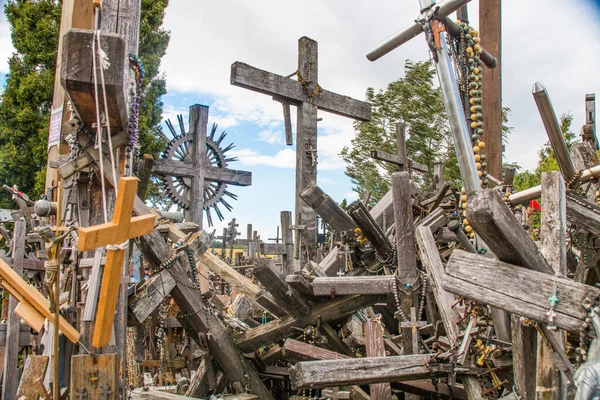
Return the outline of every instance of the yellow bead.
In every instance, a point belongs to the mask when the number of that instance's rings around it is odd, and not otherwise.
[[[468,234],[469,238],[473,238],[474,236],[474,232],[472,232]]]
[[[474,81],[477,82],[481,79],[480,78],[479,76],[476,76]]]
[[[466,191],[464,187],[461,189],[461,193],[464,194],[466,193]]]
[[[470,224],[469,223],[467,219],[466,218],[463,220],[463,224],[466,226]]]
[[[512,194],[510,191],[506,193],[507,198],[508,197],[512,195]]]
[[[476,167],[478,170],[481,169],[482,165],[481,167],[481,163],[477,162],[476,163]]]
[[[467,225],[466,227],[465,225],[465,230],[467,233],[471,233],[473,230],[473,228],[471,226]]]
[[[478,44],[475,44],[473,47],[476,52],[478,50],[482,47]]]
[[[474,68],[473,73],[477,75],[477,74],[481,73],[480,72],[479,68]]]
[[[461,196],[461,200],[462,202],[466,202],[467,201],[467,197],[468,196],[465,195]]]
[[[482,54],[483,50],[484,49],[480,48],[476,50],[477,54]]]
[[[468,46],[466,50],[467,52],[468,53],[473,53],[473,48],[469,46],[469,48]]]
[[[478,175],[481,179],[482,175],[482,171],[478,171]]]
[[[467,207],[467,203],[465,202],[466,203],[462,203],[461,206],[462,209],[466,209]]]
[[[483,141],[479,141],[478,144],[478,146],[480,149],[485,148],[485,143]]]
[[[472,36],[476,36],[480,33],[476,30],[473,30],[472,32]]]
[[[476,43],[480,43],[481,39],[479,37],[475,37],[474,39],[473,37],[473,41]]]
[[[481,156],[479,154],[475,154],[475,162],[479,162],[480,159],[481,161]]]
[[[480,180],[480,185],[483,185],[483,182],[480,178],[479,182]]]
[[[472,128],[475,129],[477,128],[477,122],[472,122],[471,125]]]
[[[473,152],[475,153],[479,153],[480,149],[478,146],[474,146],[473,148]]]
[[[470,98],[470,104],[475,105],[474,98]]]
[[[470,110],[473,114],[474,113],[476,112],[475,107],[475,105],[474,105],[472,106],[471,106]]]
[[[475,113],[471,115],[471,120],[476,121],[477,119],[477,114]]]

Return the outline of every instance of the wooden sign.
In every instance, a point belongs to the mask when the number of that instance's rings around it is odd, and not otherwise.
[[[37,290],[26,282],[5,262],[0,259],[0,276],[2,279],[1,285],[19,302],[14,312],[21,317],[24,321],[36,331],[40,331],[46,318],[53,322],[55,315],[49,311],[49,301]],[[64,319],[60,316],[59,329],[72,343],[77,343],[80,336],[79,332]]]
[[[98,348],[106,344],[110,341],[117,300],[126,248],[130,239],[153,232],[156,215],[147,215],[131,218],[137,190],[138,179],[134,177],[125,177],[120,179],[118,192],[112,221],[105,224],[79,229],[79,239],[77,247],[79,251],[87,251],[103,246],[107,246],[106,262],[101,286],[92,345]]]
[[[118,370],[119,372],[118,354],[103,354],[101,355],[76,355],[71,357],[71,373],[70,390],[72,399],[83,400],[91,399],[114,400],[118,400]]]

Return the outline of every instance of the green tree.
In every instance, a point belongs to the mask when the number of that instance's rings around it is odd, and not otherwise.
[[[371,150],[381,150],[391,153],[396,153],[396,123],[403,122],[407,127],[406,149],[409,157],[416,161],[428,165],[432,172],[434,161],[441,160],[446,164],[446,179],[455,180],[459,175],[455,156],[452,147],[440,89],[434,85],[435,71],[431,61],[421,62],[405,61],[405,77],[389,84],[387,88],[376,93],[372,87],[367,89],[366,98],[372,105],[372,119],[368,122],[359,122],[355,124],[355,136],[350,147],[346,147],[339,153],[347,164],[346,173],[351,179],[354,185],[354,189],[361,197],[368,190],[371,194],[371,202],[378,202],[390,188],[390,176],[396,167],[386,162],[374,161],[370,155]],[[413,175],[419,184],[426,185],[431,183],[432,173],[423,175]]]
[[[3,8],[11,28],[11,36],[15,52],[9,60],[9,71],[0,101],[0,183],[15,185],[36,199],[43,191],[45,182],[46,153],[49,117],[51,111],[62,2],[53,0],[8,0]],[[156,131],[156,126],[160,123],[163,104],[160,97],[166,93],[166,84],[164,75],[159,74],[160,61],[166,50],[170,36],[162,27],[164,12],[169,0],[142,0],[140,36],[140,56],[146,72],[142,87],[143,92],[140,110],[139,127],[141,152],[156,155],[165,146]],[[0,207],[10,207],[13,203],[2,193],[0,200]]]
[[[515,175],[514,186],[514,191],[521,191],[531,187],[536,186],[541,184],[541,176],[543,172],[547,172],[559,170],[559,168],[551,146],[550,142],[546,142],[538,153],[538,162],[534,171],[525,170]],[[560,128],[568,148],[570,148],[573,142],[576,137],[575,133],[571,131],[573,116],[571,112],[568,112],[561,115],[560,120]]]

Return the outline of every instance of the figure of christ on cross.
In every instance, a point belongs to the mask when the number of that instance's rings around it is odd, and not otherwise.
[[[106,261],[101,285],[92,345],[98,349],[110,341],[122,271],[127,246],[130,239],[153,232],[156,215],[145,215],[132,218],[133,205],[137,190],[138,179],[134,177],[125,177],[120,179],[113,217],[112,221],[105,224],[84,228],[79,228],[79,238],[77,246],[79,251],[87,251],[103,246],[107,248]]]
[[[290,76],[296,76],[297,80],[262,70],[240,62],[233,63],[231,69],[231,84],[272,96],[277,100],[297,106],[296,171],[296,199],[295,203],[296,226],[307,226],[299,234],[302,247],[295,255],[297,262],[295,270],[300,270],[308,261],[316,257],[316,215],[313,209],[301,199],[300,194],[311,184],[316,184],[317,162],[317,110],[323,110],[340,115],[362,121],[369,121],[371,117],[371,109],[370,104],[325,90],[319,85],[318,74],[318,52],[317,41],[302,36],[299,40],[298,70]]]

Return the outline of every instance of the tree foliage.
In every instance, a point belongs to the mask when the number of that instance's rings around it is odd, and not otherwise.
[[[46,171],[48,126],[51,111],[61,14],[62,2],[53,0],[8,0],[3,8],[11,28],[11,37],[15,52],[9,60],[9,71],[0,101],[0,183],[17,186],[33,198],[37,198],[44,190]],[[160,123],[163,104],[160,97],[166,93],[165,76],[159,73],[161,59],[166,51],[170,36],[162,27],[164,11],[170,0],[142,0],[139,54],[146,70],[140,112],[139,125],[141,152],[156,155],[165,146],[156,131],[156,126]],[[13,204],[4,196],[0,202],[0,206],[9,207]]]
[[[394,165],[373,160],[370,154],[371,150],[382,150],[393,154],[397,153],[396,138],[396,124],[403,121],[407,128],[406,142],[407,154],[413,160],[429,166],[432,172],[434,162],[439,160],[445,163],[446,179],[456,181],[459,175],[456,159],[450,145],[451,140],[440,89],[434,86],[435,70],[431,61],[421,62],[405,61],[405,77],[389,84],[387,88],[376,93],[373,88],[367,88],[366,99],[372,106],[372,119],[368,122],[356,122],[355,127],[355,136],[350,147],[345,147],[340,154],[347,164],[346,173],[355,185],[353,189],[361,196],[368,190],[371,194],[371,202],[378,202],[390,188],[390,175],[397,169]],[[418,174],[413,175],[419,184],[426,185],[431,182],[433,172],[424,175]]]
[[[538,155],[539,159],[536,167],[534,171],[525,170],[516,174],[514,181],[514,191],[521,191],[531,187],[536,186],[541,184],[541,177],[543,172],[547,172],[559,170],[559,167],[553,152],[550,142],[546,142],[543,147],[539,150]],[[571,132],[571,126],[573,119],[573,114],[569,112],[561,115],[560,120],[560,128],[568,148],[570,148],[576,136],[574,132]],[[516,169],[520,169],[516,164]]]

